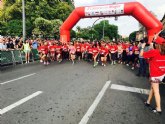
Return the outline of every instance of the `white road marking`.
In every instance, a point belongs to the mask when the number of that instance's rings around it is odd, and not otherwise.
[[[107,81],[103,88],[102,89],[99,93],[97,97],[96,98],[93,103],[88,110],[79,123],[80,124],[87,124],[88,121],[91,115],[92,115],[98,104],[102,98],[104,94],[108,88],[111,82],[112,81]]]
[[[138,88],[125,86],[123,85],[112,84],[111,87],[111,89],[119,90],[124,91],[135,92],[133,93],[147,94],[148,95],[149,94],[149,90],[145,89]]]
[[[33,74],[26,75],[12,80],[6,81],[2,83],[0,83],[2,85],[12,82],[25,78],[31,76],[35,75],[37,73],[31,73]]]
[[[38,91],[34,93],[29,96],[26,97],[16,102],[15,103],[8,106],[0,110],[0,115],[2,115],[7,112],[20,105],[35,97],[41,94],[42,93],[44,93],[42,91]]]

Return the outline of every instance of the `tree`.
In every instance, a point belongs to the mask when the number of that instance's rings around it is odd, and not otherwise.
[[[109,24],[109,21],[107,20],[103,20],[105,21],[102,21],[98,24],[94,25],[94,29],[98,32],[99,36],[99,39],[102,39],[103,37],[103,26],[104,28],[104,36],[110,37],[108,38],[112,40],[113,38],[117,39],[118,35],[118,27],[114,25]]]
[[[53,36],[57,39],[59,39],[60,35],[59,37],[59,31],[60,27],[62,24],[63,23],[62,20],[58,19],[54,19],[56,20],[51,20],[52,25],[53,29],[52,32]]]
[[[42,18],[50,21],[58,19],[60,20],[60,23],[66,19],[73,9],[73,6],[68,2],[70,1],[62,2],[59,0],[25,0],[26,21],[26,26],[27,36],[31,36],[33,31],[37,32],[36,31],[40,29],[36,29],[35,22],[36,19],[38,18]],[[7,23],[13,20],[17,20],[22,21],[22,0],[4,0],[4,5],[2,9],[0,11],[0,21],[4,23]],[[5,30],[3,29],[7,30],[7,25],[3,25],[3,27],[0,27],[0,31]],[[8,31],[6,31],[1,32],[4,33]],[[58,26],[59,28],[59,25]],[[21,30],[22,32],[22,29]]]
[[[76,32],[73,30],[71,30],[71,39],[76,38]]]
[[[132,32],[129,36],[129,40],[131,41],[135,41],[136,39],[136,32],[138,31],[136,31]]]
[[[36,28],[35,29],[33,32],[38,30],[41,34],[42,35],[45,37],[48,36],[50,36],[51,32],[53,28],[53,26],[51,22],[52,21],[47,20],[43,18],[39,17],[38,19],[37,17],[34,23]]]
[[[12,20],[8,22],[6,28],[7,26],[7,33],[6,31],[7,35],[16,36],[21,36],[22,34],[22,21],[18,20]]]

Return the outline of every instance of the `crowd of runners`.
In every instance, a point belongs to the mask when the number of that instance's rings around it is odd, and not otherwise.
[[[95,67],[99,64],[103,66],[107,66],[105,65],[109,63],[112,65],[114,65],[117,63],[122,63],[132,66],[132,70],[133,69],[137,66],[138,66],[139,55],[141,43],[145,42],[142,40],[139,42],[131,42],[133,43],[127,42],[119,42],[121,41],[115,42],[93,41],[94,42],[82,42],[76,41],[68,43],[62,43],[55,41],[51,40],[53,41],[48,40],[50,41],[42,41],[39,46],[38,49],[41,59],[40,61],[45,65],[51,64],[49,63],[51,62],[58,61],[59,63],[63,61],[64,60],[71,60],[73,65],[74,64],[76,59],[77,61],[84,60],[91,62],[93,61],[93,66]]]

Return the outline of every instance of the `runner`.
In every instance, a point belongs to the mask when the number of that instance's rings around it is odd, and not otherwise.
[[[135,42],[134,45],[133,49],[134,53],[133,52],[134,56],[134,61],[133,65],[131,69],[134,70],[135,68],[136,66],[137,68],[139,57],[139,53],[138,42]]]
[[[82,42],[81,47],[82,59],[85,59],[85,53],[86,49],[85,51],[85,46],[84,42]]]
[[[56,59],[60,64],[62,61],[62,47],[60,42],[58,42],[56,48],[55,55],[56,53]]]
[[[69,51],[70,57],[73,65],[75,62],[76,54],[75,56],[76,52],[76,49],[73,42],[70,42]]]
[[[92,66],[96,67],[98,65],[97,58],[99,53],[99,49],[97,48],[97,44],[94,44],[92,48],[93,57],[94,61],[94,65]]]
[[[126,45],[126,44],[127,43],[122,43],[123,52],[122,55],[122,61],[121,65],[122,63],[125,64],[127,60],[127,58]]]
[[[110,48],[111,57],[111,61],[112,59],[111,65],[115,65],[116,64],[115,60],[116,61],[117,47],[114,42],[113,42]]]
[[[49,45],[50,57],[51,61],[55,61],[55,57],[56,45],[55,46],[53,42],[52,41],[50,47]]]
[[[157,38],[154,44],[154,48],[156,49],[150,50],[147,52],[145,52],[143,51],[146,44],[147,43],[143,43],[142,45],[142,49],[140,54],[146,59],[150,59],[149,60],[150,77],[151,87],[148,99],[147,100],[145,103],[146,106],[149,107],[150,107],[150,105],[153,95],[155,96],[156,106],[156,108],[152,110],[155,113],[161,114],[162,110],[161,109],[161,100],[159,90],[159,84],[163,79],[165,76],[165,39],[160,37],[158,38]]]
[[[67,43],[64,43],[62,47],[62,57],[63,61],[64,59],[69,60],[69,54],[68,47]]]
[[[127,66],[132,65],[133,65],[134,61],[134,54],[132,53],[134,53],[133,49],[134,51],[133,47],[134,49],[133,43],[131,43],[128,49],[128,55],[127,53],[128,59],[128,63],[126,64]]]
[[[91,43],[87,49],[87,61],[90,62],[92,61],[92,55],[93,57],[92,49],[92,45]]]
[[[76,51],[76,56],[79,61],[80,61],[82,56],[81,49],[81,45],[78,41],[75,45]]]
[[[117,46],[117,50],[118,58],[118,62],[119,64],[122,63],[122,60],[123,48],[122,44],[119,42]]]
[[[41,59],[44,63],[44,65],[49,65],[48,58],[48,49],[47,42],[45,42],[45,43],[41,45],[39,49],[40,49],[41,53]]]
[[[103,45],[105,46],[102,46],[100,50],[100,54],[101,58],[102,66],[106,66],[107,58],[108,52],[109,54],[107,47],[106,49],[106,44]]]
[[[107,57],[107,61],[111,62],[112,61],[111,58],[111,51],[110,53],[111,46],[111,42],[109,42],[109,44],[108,42],[106,46],[109,52],[108,56]]]

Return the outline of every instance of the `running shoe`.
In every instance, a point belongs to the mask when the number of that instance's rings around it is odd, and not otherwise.
[[[152,109],[152,111],[153,113],[161,115],[162,113],[162,111],[157,111],[157,109],[156,108]]]
[[[73,60],[72,65],[74,65],[74,61]]]
[[[44,66],[45,65],[48,63],[44,62]]]
[[[51,63],[48,62],[45,64],[49,65]]]

